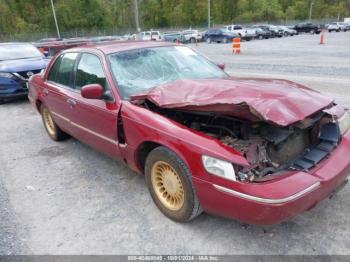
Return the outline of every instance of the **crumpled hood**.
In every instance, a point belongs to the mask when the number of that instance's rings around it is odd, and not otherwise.
[[[228,78],[226,79],[194,80],[180,80],[155,87],[150,90],[146,93],[135,95],[131,97],[131,101],[147,99],[162,108],[212,112],[233,116],[252,121],[266,121],[274,123],[281,126],[286,126],[302,120],[311,115],[329,106],[334,100],[299,84],[287,80],[273,79],[243,78]]]

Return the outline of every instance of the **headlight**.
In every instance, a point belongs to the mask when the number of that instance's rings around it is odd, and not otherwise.
[[[348,112],[345,112],[343,116],[341,116],[338,120],[338,124],[341,135],[343,135],[350,127],[350,116]]]
[[[14,76],[10,73],[4,72],[0,72],[0,77],[7,78],[11,78]]]
[[[233,165],[229,162],[211,157],[204,155],[202,157],[202,162],[205,169],[205,170],[211,174],[228,179],[229,180],[236,181],[235,171],[234,170]]]

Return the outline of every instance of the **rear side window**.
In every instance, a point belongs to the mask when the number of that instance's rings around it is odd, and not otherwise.
[[[62,58],[62,56],[58,57],[60,58],[57,58],[55,62],[51,68],[49,73],[48,76],[48,80],[54,82],[56,82],[56,78],[58,69]]]
[[[70,86],[71,77],[77,55],[77,53],[66,53],[56,60],[49,73],[48,80],[60,84],[67,86]]]
[[[77,68],[75,84],[75,89],[76,89],[80,90],[84,85],[93,84],[100,84],[105,90],[106,88],[106,80],[102,65],[101,64],[100,60],[97,56],[92,54],[84,53],[82,55]]]
[[[71,76],[75,62],[77,55],[77,53],[66,53],[68,54],[64,54],[61,61],[57,74],[56,78],[56,82],[63,85],[68,86],[70,85]]]

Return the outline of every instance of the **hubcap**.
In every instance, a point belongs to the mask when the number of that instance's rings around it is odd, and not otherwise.
[[[54,123],[50,113],[46,108],[44,108],[43,113],[42,111],[45,126],[48,132],[52,137],[53,135],[54,137],[55,133]]]
[[[153,188],[158,198],[165,207],[171,210],[177,211],[177,210],[181,209],[184,203],[184,192],[183,188],[182,183],[179,176],[175,170],[167,163],[162,161],[158,161],[154,163],[151,172],[151,179]]]

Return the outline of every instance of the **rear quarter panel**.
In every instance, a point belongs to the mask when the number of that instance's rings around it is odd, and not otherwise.
[[[38,106],[37,102],[44,102],[44,100],[43,91],[42,93],[44,83],[43,78],[44,75],[42,74],[36,74],[29,79],[28,84],[28,97],[30,101],[34,108],[38,110],[38,113],[40,109]]]

